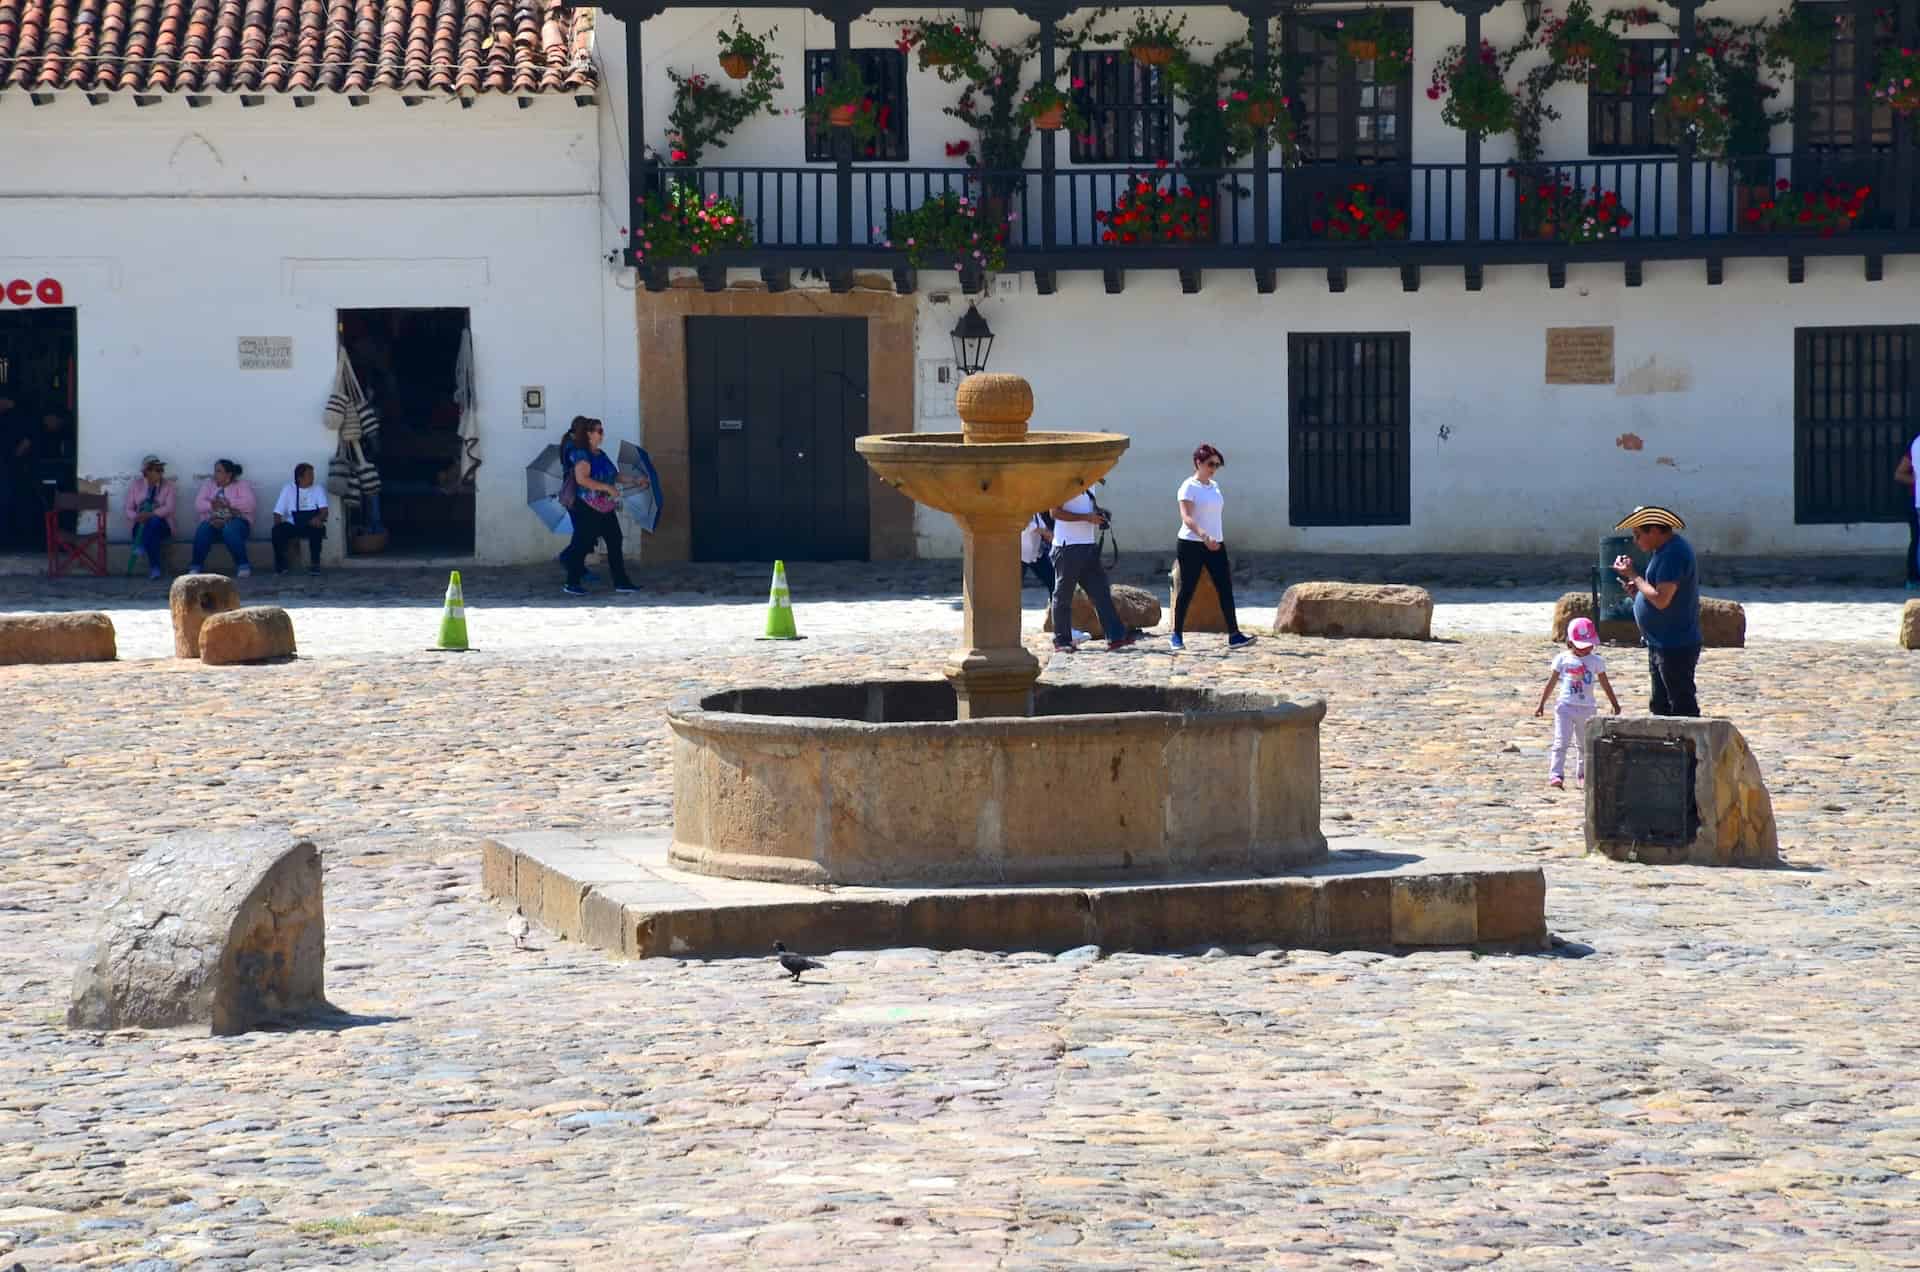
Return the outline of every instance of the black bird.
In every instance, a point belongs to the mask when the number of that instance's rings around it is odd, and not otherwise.
[[[804,971],[809,970],[826,970],[823,963],[789,952],[782,942],[776,941],[773,946],[773,950],[784,970],[789,973],[795,982],[799,982]]]

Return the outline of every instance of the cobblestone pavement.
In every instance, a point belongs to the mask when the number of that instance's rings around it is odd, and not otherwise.
[[[825,953],[828,974],[796,988],[765,961],[619,963],[551,939],[516,953],[479,890],[477,837],[536,826],[659,827],[669,809],[667,697],[724,682],[935,673],[957,633],[955,570],[915,565],[860,576],[795,567],[802,643],[754,643],[765,572],[682,573],[652,596],[562,603],[545,573],[469,574],[476,654],[428,655],[440,579],[414,573],[242,589],[293,606],[303,657],[285,666],[219,669],[165,660],[0,671],[9,725],[0,768],[0,1267],[314,1267],[1322,1268],[1920,1268],[1920,923],[1913,906],[1920,658],[1892,644],[1900,593],[1862,585],[1745,585],[1754,644],[1702,661],[1702,701],[1740,721],[1769,777],[1789,868],[1765,872],[1631,867],[1581,860],[1579,796],[1544,788],[1545,723],[1530,715],[1551,649],[1543,636],[1551,580],[1438,582],[1440,640],[1422,644],[1270,638],[1229,658],[1206,636],[1188,654],[1079,652],[1047,675],[1258,686],[1329,699],[1323,771],[1328,829],[1543,863],[1557,953],[1533,958],[1232,951],[1181,956]],[[69,1034],[61,1023],[72,969],[110,882],[156,835],[259,822],[314,836],[327,856],[330,997],[353,1017],[331,1026],[234,1038]],[[106,605],[130,657],[165,650],[165,617],[139,585],[0,580],[0,608]],[[1617,650],[1613,678],[1629,702],[1645,699],[1644,660]]]

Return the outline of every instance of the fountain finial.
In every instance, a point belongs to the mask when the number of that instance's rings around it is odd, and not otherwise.
[[[1034,406],[1032,387],[1023,377],[1010,374],[980,372],[966,377],[957,388],[955,398],[957,412],[962,419],[964,441],[968,443],[1002,443],[1022,440],[1026,435]]]

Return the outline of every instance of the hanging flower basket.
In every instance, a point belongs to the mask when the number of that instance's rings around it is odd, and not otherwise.
[[[1029,88],[1020,101],[1019,113],[1032,123],[1034,128],[1044,131],[1056,131],[1070,127],[1077,132],[1086,130],[1089,126],[1084,116],[1068,93],[1052,83],[1038,83]]]
[[[728,76],[735,80],[744,80],[750,75],[754,61],[743,53],[722,53],[719,58],[719,63]]]
[[[1066,108],[1063,104],[1055,104],[1033,114],[1032,121],[1035,128],[1042,131],[1059,131],[1064,127]]]
[[[1247,122],[1256,129],[1270,126],[1279,115],[1279,102],[1270,99],[1254,98],[1246,104],[1245,111]]]
[[[746,80],[752,75],[755,67],[772,60],[778,61],[770,43],[777,32],[777,28],[767,31],[764,35],[749,32],[736,17],[732,28],[719,30],[716,34],[720,50],[718,61],[725,73],[733,80]]]
[[[1705,92],[1670,92],[1665,98],[1668,112],[1676,117],[1689,118],[1697,115],[1706,108],[1709,100]]]
[[[1370,39],[1353,39],[1346,42],[1345,51],[1349,59],[1355,61],[1374,61],[1378,55],[1378,41]]]
[[[1186,18],[1184,12],[1176,17],[1166,11],[1140,10],[1122,38],[1137,64],[1163,68],[1173,63],[1178,57],[1185,44],[1184,29]]]
[[[1136,62],[1143,65],[1158,67],[1169,65],[1176,57],[1176,49],[1171,45],[1143,43],[1131,46],[1130,53]]]
[[[1375,5],[1356,15],[1335,18],[1334,28],[1338,33],[1339,57],[1343,64],[1370,63],[1374,65],[1374,78],[1381,80],[1400,78],[1410,72],[1413,64],[1413,52],[1410,26],[1403,25],[1404,17]]]
[[[853,125],[858,107],[853,104],[831,106],[828,111],[828,120],[831,127],[849,128]]]

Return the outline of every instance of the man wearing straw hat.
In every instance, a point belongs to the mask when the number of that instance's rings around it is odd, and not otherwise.
[[[1633,598],[1635,620],[1648,651],[1652,687],[1649,711],[1654,715],[1699,717],[1694,678],[1703,642],[1699,618],[1699,596],[1695,555],[1687,541],[1676,533],[1685,523],[1674,512],[1659,506],[1641,506],[1617,523],[1616,529],[1631,531],[1637,550],[1649,554],[1645,574],[1638,574],[1629,555],[1618,556],[1613,564],[1627,594]]]

